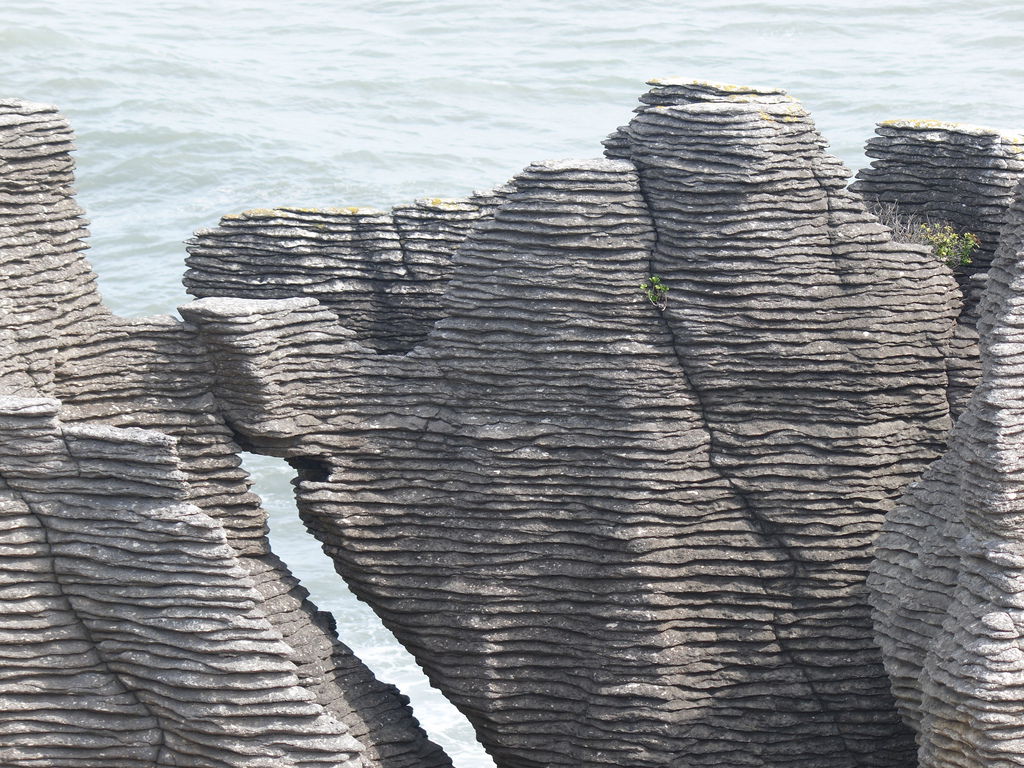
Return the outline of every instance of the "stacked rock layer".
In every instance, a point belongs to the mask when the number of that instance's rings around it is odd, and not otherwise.
[[[923,120],[893,120],[878,124],[875,136],[867,142],[865,152],[872,160],[870,167],[860,170],[852,189],[871,202],[896,204],[901,213],[953,225],[959,232],[973,232],[982,243],[965,272],[974,274],[987,271],[997,247],[1001,230],[1016,188],[1024,178],[1024,134],[965,124]]]
[[[371,604],[444,692],[467,714],[500,766],[912,766],[915,744],[898,719],[871,630],[864,586],[874,536],[903,486],[937,455],[949,424],[944,356],[956,307],[955,282],[921,247],[894,244],[857,197],[844,191],[845,170],[829,155],[802,108],[781,92],[662,81],[608,147],[617,159],[534,164],[516,178],[504,201],[458,249],[442,310],[427,338],[402,357],[373,355],[365,333],[336,324],[336,315],[309,297],[260,301],[206,298],[182,308],[216,365],[216,397],[227,418],[255,449],[287,457],[298,470],[300,511],[357,594]],[[668,309],[659,313],[638,288],[653,272],[670,287]]]
[[[18,451],[31,449],[42,473],[32,480],[34,494],[52,486],[53,497],[13,498],[2,534],[13,544],[21,541],[24,526],[31,528],[32,569],[50,572],[46,594],[77,596],[61,607],[55,626],[81,625],[66,642],[40,625],[39,645],[29,643],[3,665],[0,700],[23,702],[8,709],[0,751],[3,765],[54,765],[103,768],[112,765],[249,765],[268,759],[287,765],[445,766],[449,760],[423,736],[398,691],[380,683],[336,638],[330,621],[305,600],[306,593],[266,545],[266,516],[240,468],[238,448],[209,391],[210,364],[196,344],[194,329],[168,316],[127,320],[112,315],[101,303],[90,268],[82,256],[86,231],[72,193],[71,129],[51,107],[4,100],[0,105],[0,396],[58,398],[62,426],[46,421],[50,436],[35,442],[36,422],[18,422],[6,449],[12,462]],[[77,666],[83,658],[105,658],[116,651],[119,661],[96,696],[120,690],[117,701],[132,700],[134,687],[146,687],[148,700],[126,704],[125,712],[175,712],[134,726],[135,720],[95,714],[79,719],[75,705],[58,691],[53,681],[72,677],[85,684],[90,673]],[[177,457],[150,461],[162,469],[139,469],[128,454],[146,455],[148,441],[121,433],[90,443],[104,456],[66,457],[60,435],[92,426],[153,428],[175,439]],[[224,652],[244,654],[245,630],[234,611],[273,627],[275,659],[257,654],[244,670],[210,664],[209,651],[218,636],[217,621],[236,628]],[[188,587],[160,595],[118,583],[130,575],[110,552],[120,548],[138,552],[161,573],[172,570],[195,575]],[[113,549],[83,567],[66,568],[53,543],[70,524],[62,517],[79,514],[104,530],[87,547]],[[10,637],[29,637],[24,615],[34,604],[17,563],[4,574],[5,618],[12,620]],[[203,540],[192,534],[193,523],[152,528],[149,497],[136,493],[131,480],[137,471],[175,492],[174,504],[155,514],[162,519],[202,520]],[[240,671],[249,674],[246,706],[268,717],[283,717],[262,736],[260,722],[233,712],[218,726],[215,712],[243,703],[228,696]],[[51,668],[49,682],[35,695],[19,699],[33,684],[20,682],[25,665]],[[147,637],[163,621],[167,632],[149,654],[125,646],[124,636]],[[0,481],[13,491],[21,488],[20,465],[0,468]],[[189,693],[193,678],[174,670],[207,670],[204,694]],[[220,596],[226,573],[243,583],[245,597]],[[103,479],[93,488],[82,488],[71,476],[93,477],[93,468]],[[187,612],[202,604],[208,624]],[[264,630],[247,617],[254,641]],[[63,499],[65,485],[84,498]],[[110,597],[120,588],[125,599],[119,607]],[[150,684],[157,671],[166,670],[166,681]],[[204,709],[176,706],[201,699]],[[264,703],[251,691],[268,686]],[[163,549],[178,559],[160,564]],[[322,713],[301,720],[298,711]],[[288,666],[288,685],[277,681]],[[64,502],[70,511],[51,510]],[[212,617],[218,604],[225,615]]]
[[[952,434],[949,450],[913,485],[886,523],[877,545],[877,556],[869,583],[880,644],[904,718],[917,729],[922,768],[980,768],[1024,765],[1024,716],[1020,713],[1024,692],[1024,603],[1020,569],[1024,568],[1021,443],[1024,408],[1020,395],[1024,322],[1019,295],[1024,273],[1024,198],[1019,197],[1008,213],[1004,234],[989,274],[988,287],[980,308],[982,381]]]
[[[6,549],[0,570],[0,601],[6,645],[16,650],[3,673],[2,751],[5,765],[115,766],[253,766],[255,754],[262,763],[298,768],[362,768],[362,747],[300,682],[290,648],[259,609],[263,599],[225,539],[221,525],[185,501],[184,475],[178,471],[173,439],[151,431],[93,426],[64,426],[57,421],[58,401],[35,398],[0,397],[0,512]]]
[[[860,170],[852,188],[874,206],[890,206],[895,216],[915,217],[907,220],[951,224],[958,233],[974,233],[981,242],[970,263],[956,268],[964,296],[964,306],[947,356],[950,381],[949,400],[954,417],[958,417],[981,378],[976,329],[977,307],[985,285],[985,278],[995,252],[1006,215],[1018,186],[1024,179],[1024,133],[932,120],[893,120],[880,123],[864,151],[873,159],[870,167]]]
[[[188,243],[187,271],[184,280],[187,290],[196,297],[219,296],[269,299],[306,296],[315,298],[336,313],[342,323],[372,348],[386,352],[404,352],[424,339],[440,312],[440,299],[450,274],[453,254],[472,229],[488,217],[502,197],[502,190],[465,199],[430,199],[396,207],[390,212],[361,208],[252,210],[223,217],[218,228],[201,230]]]

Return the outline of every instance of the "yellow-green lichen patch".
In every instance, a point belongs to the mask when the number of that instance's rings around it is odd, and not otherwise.
[[[259,219],[287,216],[281,209],[258,208],[244,210],[238,213],[222,216],[220,221],[225,222]]]
[[[236,214],[224,215],[220,220],[229,222],[233,221],[275,218],[282,219],[297,219],[303,217],[313,216],[328,217],[342,215],[383,215],[380,210],[370,207],[355,206],[341,207],[327,207],[323,208],[309,207],[284,206],[276,208],[258,208],[248,209]]]
[[[927,119],[894,119],[880,122],[878,126],[882,127],[913,130],[938,130],[975,136],[984,136],[997,138],[1006,144],[1018,146],[1024,143],[1024,133],[1015,131],[976,125],[975,124]]]
[[[435,197],[416,200],[416,204],[422,207],[427,207],[450,211],[461,210],[470,210],[475,208],[466,198],[445,198]]]
[[[647,81],[648,85],[659,87],[669,87],[673,86],[694,87],[717,91],[723,94],[753,96],[762,95],[787,95],[783,89],[754,86],[739,85],[683,78],[654,78]]]
[[[794,101],[768,105],[766,109],[763,109],[758,113],[762,120],[774,122],[795,123],[802,122],[808,117],[808,113],[799,103]]]

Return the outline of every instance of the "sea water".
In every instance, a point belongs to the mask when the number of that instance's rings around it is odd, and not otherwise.
[[[91,259],[107,302],[122,315],[170,313],[187,299],[180,285],[185,239],[197,228],[215,225],[221,215],[252,207],[358,205],[384,207],[422,197],[458,196],[502,183],[534,159],[599,156],[601,138],[628,119],[647,78],[672,76],[786,88],[810,110],[831,148],[853,171],[864,164],[862,146],[879,120],[910,117],[960,121],[1011,128],[1024,126],[1024,3],[1007,0],[792,0],[785,2],[612,0],[430,0],[201,0],[7,0],[0,9],[0,95],[57,104],[77,130],[79,199],[92,221]],[[246,458],[272,517],[272,543],[325,609],[335,612],[342,638],[384,677],[411,695],[418,717],[462,768],[490,766],[464,721],[431,688],[366,607],[350,597],[295,516],[287,466],[261,457]]]

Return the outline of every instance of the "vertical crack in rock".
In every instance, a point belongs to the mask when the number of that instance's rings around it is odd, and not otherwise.
[[[1024,133],[932,120],[891,120],[878,124],[875,136],[868,141],[864,152],[872,158],[871,167],[860,170],[851,188],[873,204],[895,204],[902,215],[952,224],[958,232],[972,232],[980,238],[981,246],[972,256],[972,263],[957,269],[957,278],[964,295],[964,305],[947,355],[950,380],[949,398],[953,416],[958,418],[981,376],[976,327],[978,305],[1007,211],[1018,185],[1024,178]]]
[[[6,765],[20,765],[19,760],[73,753],[84,766],[98,750],[105,765],[117,768],[155,764],[163,741],[155,717],[108,667],[83,620],[75,612],[58,578],[46,529],[18,492],[11,489],[0,472],[0,533],[4,555],[0,562],[0,609],[3,615],[4,664],[0,673],[2,710],[0,752]],[[37,446],[41,441],[39,431],[29,427],[40,413],[51,414],[56,408],[54,400],[6,399],[0,429],[8,439],[0,444],[0,453],[19,451],[19,459],[31,461],[37,474],[42,474],[57,461],[59,446],[51,434],[51,450],[35,452],[21,440],[10,440],[11,433],[30,432]],[[118,739],[98,740],[95,734],[104,731],[120,734]],[[46,730],[32,727],[37,722],[47,722]]]
[[[237,464],[238,442],[293,462],[300,512],[357,596],[369,602],[447,696],[465,712],[502,768],[598,765],[793,768],[900,768],[914,764],[910,734],[899,725],[870,629],[863,584],[878,527],[900,491],[937,454],[949,422],[944,359],[957,302],[951,276],[919,247],[897,245],[844,185],[845,175],[800,106],[781,91],[660,80],[606,146],[614,159],[532,164],[507,187],[466,201],[423,201],[385,213],[364,209],[251,211],[225,220],[190,243],[189,289],[205,297],[181,309],[187,323],[164,317],[125,322],[103,309],[80,251],[84,232],[70,193],[69,129],[51,108],[0,101],[5,260],[0,382],[8,393],[58,396],[71,440],[41,479],[11,450],[2,474],[46,524],[54,573],[106,659],[159,717],[170,753],[223,766],[256,748],[261,759],[312,767],[333,756],[393,768],[449,764],[418,729],[396,691],[377,682],[339,642],[265,543],[265,516]],[[955,708],[962,674],[944,662],[983,634],[967,617],[977,612],[979,531],[1005,533],[975,510],[1011,508],[1003,483],[1017,464],[1003,445],[1015,428],[979,406],[963,458],[979,478],[960,487],[968,515],[944,517],[912,499],[894,514],[875,593],[882,637],[935,637],[935,652],[911,644],[885,650],[902,708],[922,736],[922,759],[952,768],[959,753],[998,754],[977,710]],[[150,717],[121,697],[136,730],[119,741],[99,717],[83,733],[99,753],[126,761],[152,750]],[[654,270],[673,289],[661,318],[637,287]],[[210,597],[232,630],[222,637],[189,618]],[[157,427],[178,439],[183,487],[167,440],[97,425]],[[68,674],[102,674],[83,635]],[[193,605],[176,592],[195,577],[217,585]],[[996,343],[1001,375],[1017,372],[1015,345]],[[276,716],[295,727],[268,741],[257,720]],[[220,684],[234,693],[227,703],[185,695]],[[948,457],[919,485],[954,481]],[[900,579],[922,587],[919,605],[899,598]],[[146,603],[137,617],[113,612],[128,595]],[[981,624],[1015,639],[1006,618],[985,616]],[[252,644],[223,659],[221,641]],[[1004,387],[984,402],[993,407],[1011,402]],[[38,531],[25,542],[37,555],[47,544]],[[951,608],[938,602],[949,584],[957,588]],[[24,515],[3,517],[15,538]],[[924,547],[919,566],[908,529]]]
[[[143,765],[248,766],[258,750],[290,767],[362,766],[360,744],[299,685],[290,650],[259,611],[260,597],[227,545],[220,527],[196,508],[181,503],[186,495],[171,438],[157,433],[96,426],[61,426],[56,419],[56,400],[0,399],[3,453],[0,457],[0,477],[43,528],[54,580],[104,669],[158,726],[157,737],[145,744],[121,743],[120,751],[147,746],[158,753]],[[43,742],[31,756],[9,748],[5,764],[54,759],[66,746]],[[97,755],[78,753],[69,764],[97,765]],[[117,723],[105,739],[125,738]]]
[[[1022,327],[1020,288],[1024,262],[1024,194],[1020,193],[1007,214],[1003,237],[992,263],[979,314],[982,379],[952,434],[947,452],[911,487],[888,519],[879,540],[869,585],[878,637],[903,715],[917,730],[921,768],[978,768],[1019,763],[1021,750],[1022,642],[1024,635],[1024,604],[1020,597],[1024,549],[1021,498],[1021,425],[1024,419],[1020,398]]]
[[[285,565],[270,552],[266,541],[266,514],[249,488],[231,433],[209,392],[210,364],[196,344],[194,329],[171,317],[127,319],[114,316],[102,305],[91,270],[82,256],[86,231],[72,191],[71,130],[53,107],[0,100],[0,309],[3,313],[0,335],[0,392],[27,397],[58,397],[62,422],[156,429],[176,437],[189,500],[221,525],[236,559],[262,596],[261,610],[289,645],[299,680],[322,707],[344,723],[361,742],[368,762],[389,768],[451,765],[446,756],[425,737],[397,689],[379,682],[337,639],[332,620],[317,612]],[[82,724],[82,737],[98,747],[74,765],[107,767],[122,754],[116,728],[96,717]],[[41,720],[24,728],[23,738],[53,739],[47,729],[64,727]],[[72,589],[76,574],[59,586]],[[5,764],[14,764],[14,754],[5,754]],[[17,759],[33,760],[29,750]],[[177,609],[168,603],[163,608],[171,614]],[[0,683],[0,696],[11,691]],[[24,589],[15,579],[10,589]],[[113,566],[108,578],[117,579]],[[179,640],[187,646],[187,632]]]
[[[730,489],[740,502],[744,512],[754,524],[757,531],[767,545],[784,553],[788,567],[785,574],[788,580],[794,578],[804,566],[799,552],[789,547],[772,521],[760,515],[757,507],[753,505],[742,488],[729,475],[722,475]],[[711,464],[715,467],[715,457],[721,454],[716,442],[717,431],[712,429],[704,415],[705,409],[700,390],[693,387],[686,372],[685,360],[677,354],[683,380],[693,393],[698,405],[698,410],[708,436]],[[794,669],[803,672],[803,666],[794,653],[795,649],[777,629],[782,622],[782,615],[776,611],[773,615],[772,629],[775,639],[788,664]],[[827,699],[817,689],[811,676],[804,672],[803,681],[819,704],[821,712],[832,721],[842,736],[837,716]],[[653,254],[658,251],[656,238],[649,272],[654,275],[658,271],[653,262]],[[671,328],[665,323],[666,330],[671,334]],[[772,585],[775,590],[784,585]]]
[[[783,627],[781,642],[804,651],[794,654],[825,712],[830,693],[860,688],[877,712],[892,711],[880,673],[862,595],[872,538],[896,493],[936,455],[947,427],[943,350],[953,312],[951,281],[917,249],[894,245],[856,198],[843,190],[846,174],[839,161],[822,153],[823,143],[799,104],[777,91],[678,81],[655,81],[632,122],[606,141],[608,154],[635,161],[658,236],[651,268],[671,288],[666,317],[681,364],[700,399],[711,437],[711,464],[728,478],[767,538],[795,566],[792,577],[778,584],[796,618]],[[836,652],[858,653],[864,668],[847,667],[848,680],[842,681],[828,647],[834,642]],[[893,761],[908,760],[909,741],[892,722]],[[833,711],[828,713],[844,734],[855,719]]]
[[[821,154],[821,141],[798,106],[779,92],[764,102],[646,108],[617,139],[641,168],[616,160],[536,163],[519,175],[504,203],[459,248],[441,315],[426,339],[404,356],[377,356],[313,299],[202,299],[182,308],[216,365],[216,398],[231,424],[262,452],[294,459],[329,456],[327,480],[304,478],[297,487],[300,512],[356,594],[366,600],[470,721],[502,768],[593,765],[667,766],[912,766],[911,734],[899,724],[870,629],[863,587],[871,542],[895,494],[936,453],[948,424],[941,347],[952,323],[951,280],[917,249],[895,246],[854,197],[845,196],[840,163]],[[666,327],[637,288],[650,273],[652,260],[672,288]],[[825,185],[838,203],[829,211]]]

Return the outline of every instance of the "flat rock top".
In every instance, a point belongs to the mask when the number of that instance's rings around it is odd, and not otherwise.
[[[1006,129],[994,128],[965,123],[918,119],[895,119],[879,122],[878,127],[920,131],[943,131],[974,136],[991,136],[1000,138],[1008,143],[1024,145],[1024,129]]]
[[[52,112],[57,112],[57,108],[52,105],[9,98],[0,98],[0,111],[5,112],[35,113]]]
[[[209,317],[222,316],[234,319],[239,317],[260,315],[269,312],[282,312],[319,305],[315,298],[299,297],[283,299],[262,299],[219,297],[199,298],[178,308],[183,316],[197,314]]]
[[[375,208],[362,206],[349,206],[345,207],[308,208],[292,207],[265,208],[249,209],[238,213],[223,216],[221,220],[256,220],[270,218],[299,218],[310,215],[329,216],[351,216],[384,215],[383,211]]]
[[[722,96],[739,97],[757,95],[788,95],[786,91],[780,88],[751,86],[718,83],[678,77],[671,77],[667,78],[654,78],[647,81],[647,85],[664,87],[671,86],[689,88],[696,90],[715,92]]]
[[[599,157],[597,158],[572,158],[538,161],[532,163],[527,167],[527,171],[555,172],[564,171],[595,171],[609,173],[635,172],[635,168],[632,163],[622,160]]]

